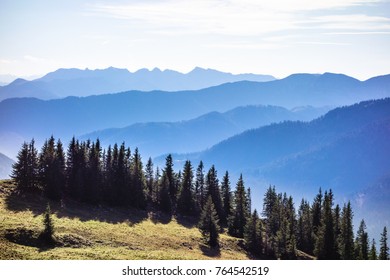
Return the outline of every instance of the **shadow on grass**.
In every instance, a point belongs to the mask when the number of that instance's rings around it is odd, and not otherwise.
[[[110,207],[103,205],[97,206],[79,202],[69,199],[64,199],[59,202],[50,200],[41,193],[37,192],[19,192],[14,190],[6,194],[5,201],[8,210],[15,211],[31,211],[36,216],[42,215],[46,209],[47,203],[50,203],[51,211],[59,218],[79,219],[81,221],[94,221],[105,222],[114,224],[121,223],[127,223],[130,225],[136,224],[148,219],[148,212],[145,210],[141,210],[123,207]]]
[[[204,255],[210,257],[220,257],[221,253],[220,247],[219,246],[211,247],[207,245],[203,244],[200,244],[199,247],[203,254]]]
[[[32,247],[38,248],[40,253],[54,248],[57,246],[61,246],[63,245],[55,240],[49,241],[43,237],[43,235],[36,231],[30,229],[20,228],[11,229],[6,231],[5,235],[4,235],[7,240],[16,244]]]
[[[49,238],[45,237],[42,232],[40,232],[36,229],[28,229],[21,227],[6,230],[4,237],[9,241],[13,243],[25,246],[34,247],[40,250],[38,252],[43,252],[59,247],[65,247],[78,248],[92,246],[92,242],[80,236],[73,234],[67,234],[55,235]]]
[[[198,217],[190,216],[177,215],[176,218],[177,223],[189,229],[196,227],[197,227],[199,220],[199,218]]]
[[[151,209],[153,210],[149,211],[149,217],[151,221],[155,224],[161,223],[162,224],[167,224],[172,220],[173,216],[170,214],[165,213],[157,210]]]

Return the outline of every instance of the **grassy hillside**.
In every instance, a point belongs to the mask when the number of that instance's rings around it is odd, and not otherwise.
[[[39,194],[18,194],[10,180],[0,181],[0,259],[160,259],[248,259],[249,257],[240,245],[243,241],[224,234],[220,235],[220,248],[212,250],[203,244],[201,236],[198,230],[190,220],[176,220],[166,216],[139,211],[115,208],[95,207],[77,203],[72,201],[59,203],[50,202],[55,229],[55,246],[48,246],[41,242],[39,235],[43,228],[43,214],[48,200]]]

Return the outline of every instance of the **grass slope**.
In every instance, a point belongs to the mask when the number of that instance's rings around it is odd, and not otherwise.
[[[148,212],[116,208],[95,207],[70,201],[65,203],[50,203],[52,211],[55,230],[55,246],[48,246],[40,241],[39,235],[43,228],[43,215],[48,200],[39,194],[18,194],[10,180],[0,181],[0,259],[90,259],[94,260],[99,259],[248,259],[249,257],[240,245],[244,241],[224,234],[220,234],[220,249],[211,249],[203,244],[200,233],[196,226],[188,220],[179,221],[162,215],[152,215]]]

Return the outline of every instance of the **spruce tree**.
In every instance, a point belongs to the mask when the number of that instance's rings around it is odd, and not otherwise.
[[[342,259],[347,260],[353,260],[354,258],[354,242],[353,227],[352,223],[353,215],[351,205],[349,201],[348,204],[343,206],[342,216],[341,229],[340,248],[341,250],[340,255]]]
[[[160,182],[161,176],[159,167],[157,165],[156,170],[154,176],[152,192],[152,201],[153,205],[158,206],[160,201],[160,191],[159,186],[160,188]]]
[[[385,226],[382,233],[381,234],[380,245],[379,260],[388,260],[389,258],[389,249],[387,241],[388,237],[387,236],[387,230],[386,226]]]
[[[279,227],[275,237],[275,241],[274,252],[276,253],[276,257],[284,259],[291,259],[295,258],[296,243],[295,218],[295,211],[293,201],[291,195],[288,199],[286,194],[285,192],[281,200],[280,209],[279,207],[280,215]]]
[[[375,239],[372,239],[371,249],[370,250],[369,255],[369,259],[372,260],[376,260],[378,259],[376,245]]]
[[[171,197],[169,191],[169,179],[164,169],[161,178],[160,183],[158,188],[159,192],[158,197],[158,206],[160,210],[168,214],[172,214],[173,208]]]
[[[153,197],[154,178],[154,172],[153,163],[151,158],[150,156],[145,167],[145,177],[146,181],[147,197],[148,201],[153,201],[152,197]]]
[[[171,154],[169,154],[166,158],[166,162],[164,171],[166,178],[167,181],[169,194],[172,202],[172,206],[175,206],[177,197],[177,186],[175,180],[175,174],[173,168],[173,160]]]
[[[244,231],[247,221],[249,217],[247,202],[247,197],[242,176],[241,174],[236,186],[236,189],[234,195],[234,207],[232,212],[232,216],[229,222],[229,234],[233,236],[241,238],[244,237]]]
[[[312,226],[312,223],[310,206],[309,202],[303,199],[302,200],[298,211],[297,232],[297,248],[309,254],[313,252]]]
[[[276,236],[280,226],[280,201],[279,197],[276,192],[275,186],[271,187],[271,185],[267,190],[264,196],[263,209],[263,215],[265,218],[266,245],[267,254],[270,255],[274,254],[276,247]]]
[[[87,152],[86,157],[87,157],[85,171],[85,191],[83,200],[89,203],[96,204],[102,200],[102,187],[103,183],[101,155],[101,151],[100,142],[97,138],[96,143],[92,142],[90,148]]]
[[[246,246],[248,251],[258,256],[262,255],[263,250],[262,227],[261,219],[260,221],[257,211],[258,210],[254,210],[245,227],[244,237]]]
[[[60,154],[60,159],[57,158],[58,154],[56,149],[55,140],[52,135],[44,144],[39,158],[39,180],[44,192],[46,196],[54,200],[60,200],[62,193],[61,185],[59,184],[58,179],[62,177],[64,172],[64,164],[58,161],[64,161],[64,156]],[[62,145],[60,145],[60,146],[62,150]]]
[[[188,159],[184,164],[182,183],[177,203],[177,211],[182,214],[185,215],[195,215],[195,209],[193,193],[193,171],[191,163]]]
[[[340,206],[337,204],[334,210],[334,232],[335,248],[336,248],[334,253],[335,259],[340,259],[340,248],[341,230],[341,221]]]
[[[59,189],[62,197],[64,193],[66,186],[66,162],[64,150],[63,145],[60,139],[58,139],[56,145],[55,167],[55,169],[57,174],[55,182]]]
[[[232,196],[231,192],[229,174],[227,170],[221,182],[222,201],[224,214],[224,218],[225,219],[220,222],[225,226],[227,225],[229,217],[233,216],[232,215]]]
[[[205,179],[204,172],[203,168],[204,168],[203,162],[201,160],[196,170],[195,187],[195,195],[197,207],[199,212],[203,209],[203,207],[206,201],[206,195],[204,183]]]
[[[246,193],[247,201],[246,199],[247,209],[248,213],[252,213],[252,204],[251,189],[252,188],[248,187]]]
[[[12,168],[13,168],[12,172],[11,177],[14,181],[19,191],[24,191],[38,190],[38,170],[39,172],[38,164],[38,160],[37,151],[35,147],[35,142],[33,138],[28,145],[25,141],[22,146],[22,147],[18,153],[16,163],[13,164]]]
[[[366,231],[366,225],[364,221],[365,220],[362,220],[358,229],[355,244],[355,255],[356,259],[361,260],[368,260],[369,249],[368,246],[368,234]]]
[[[144,209],[146,206],[146,202],[145,191],[146,187],[145,182],[145,177],[143,171],[142,161],[141,156],[139,153],[138,148],[136,148],[132,157],[131,164],[131,177],[130,200],[130,205],[136,208]]]
[[[115,197],[116,196],[114,192],[113,183],[114,178],[113,165],[113,157],[112,150],[113,152],[111,145],[109,145],[107,149],[106,154],[103,161],[103,178],[102,182],[103,186],[102,188],[103,194],[103,201],[110,205],[114,205]]]
[[[322,189],[320,188],[318,193],[314,199],[314,201],[312,205],[312,220],[313,234],[315,240],[317,237],[317,232],[321,225],[322,204],[323,195],[322,194]]]
[[[215,208],[217,212],[218,218],[220,220],[225,218],[225,215],[223,210],[221,196],[218,178],[217,177],[217,172],[214,166],[215,165],[213,165],[208,172],[206,176],[206,195],[211,197],[212,200]]]
[[[209,196],[202,210],[198,227],[206,243],[212,247],[215,247],[219,245],[219,233],[220,229],[218,216],[212,200],[211,196]]]
[[[48,202],[43,218],[44,229],[42,233],[41,232],[41,236],[46,243],[48,244],[52,244],[54,240],[53,236],[54,234],[54,227],[51,215],[51,211],[49,203]]]
[[[321,221],[320,226],[317,231],[317,238],[315,248],[315,254],[318,259],[326,259],[331,260],[336,258],[335,251],[336,253],[336,246],[334,232],[334,225],[332,209],[333,201],[333,195],[331,189],[328,194],[327,190],[325,192],[322,209],[323,209],[323,213],[321,215]]]

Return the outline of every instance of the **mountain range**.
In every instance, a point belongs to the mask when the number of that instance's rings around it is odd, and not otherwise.
[[[17,152],[15,146],[19,147],[23,140],[29,140],[34,137],[38,143],[52,134],[66,141],[74,135],[82,135],[86,133],[114,127],[119,128],[139,123],[158,122],[175,122],[193,119],[213,111],[224,112],[240,106],[256,105],[265,104],[285,107],[289,109],[296,107],[310,105],[318,107],[351,104],[363,100],[381,98],[390,96],[390,75],[376,77],[363,82],[344,75],[326,73],[321,75],[309,74],[295,74],[284,79],[267,82],[252,82],[244,81],[226,84],[194,91],[180,91],[176,92],[154,91],[150,92],[132,91],[114,94],[107,94],[84,97],[69,97],[51,100],[42,100],[34,98],[13,98],[0,101],[0,140],[1,152],[11,156]]]
[[[282,107],[272,106],[247,106],[236,108],[223,113],[213,112],[203,115],[197,118],[186,121],[174,122],[162,122],[140,123],[135,124],[122,128],[111,128],[93,132],[83,135],[79,138],[84,140],[89,139],[99,139],[104,147],[114,143],[120,143],[124,142],[131,147],[138,147],[144,156],[153,157],[171,152],[186,153],[204,150],[225,139],[246,130],[270,124],[287,120],[311,120],[322,115],[328,111],[327,107],[322,108],[304,107],[289,110]]]
[[[352,199],[356,214],[356,219],[363,217],[382,223],[371,223],[378,235],[384,222],[389,224],[390,208],[385,206],[390,204],[390,98],[380,100],[366,101],[351,106],[336,108],[321,117],[309,122],[295,122],[289,121],[253,129],[227,139],[202,152],[182,155],[178,154],[173,156],[178,166],[188,158],[195,163],[201,160],[208,166],[215,164],[216,168],[222,172],[228,170],[237,177],[242,172],[257,193],[260,188],[265,188],[271,184],[276,185],[280,191],[285,191],[297,198],[304,197],[313,197],[320,187],[324,189],[333,189],[341,204]],[[164,157],[158,157],[155,162],[163,162]],[[254,196],[254,201],[262,201],[261,197]]]
[[[273,76],[268,75],[240,74],[236,75],[211,69],[205,69],[197,67],[190,72],[185,74],[171,70],[166,70],[162,71],[156,67],[153,70],[141,69],[133,73],[125,69],[120,69],[111,67],[106,69],[89,70],[71,69],[59,69],[40,78],[30,81],[23,79],[17,79],[11,83],[0,88],[0,101],[8,98],[21,97],[33,97],[45,100],[51,99],[62,98],[69,96],[85,96],[121,92],[131,90],[147,91],[158,90],[170,91],[189,90],[195,90],[218,85],[229,82],[233,82],[245,80],[261,82],[275,80]]]

